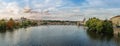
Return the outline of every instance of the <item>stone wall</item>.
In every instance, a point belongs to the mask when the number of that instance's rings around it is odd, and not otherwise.
[[[116,17],[112,17],[111,20],[113,24],[113,25],[117,26],[115,25],[120,25],[120,16],[114,16]]]

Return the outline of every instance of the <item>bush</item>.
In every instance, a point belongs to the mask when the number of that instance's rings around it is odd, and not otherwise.
[[[113,26],[111,21],[105,20],[103,23],[103,30],[106,30],[102,33],[113,33]]]
[[[112,34],[113,33],[113,29],[112,22],[107,20],[101,20],[97,18],[93,17],[94,18],[90,18],[88,21],[87,20],[85,25],[88,27],[88,31],[93,31],[97,33],[101,33],[106,34],[107,33],[108,34]]]

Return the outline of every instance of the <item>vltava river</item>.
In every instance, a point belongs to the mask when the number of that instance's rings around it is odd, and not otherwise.
[[[0,46],[120,46],[120,38],[112,36],[103,36],[95,34],[91,32],[87,32],[85,28],[82,26],[79,27],[74,25],[45,25],[41,26],[32,27],[17,29],[13,31],[0,32]]]

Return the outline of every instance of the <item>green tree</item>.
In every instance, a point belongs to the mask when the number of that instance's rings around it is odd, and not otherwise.
[[[104,33],[109,33],[109,34],[113,33],[113,26],[111,25],[113,25],[111,21],[105,20],[104,20],[103,24],[103,28],[104,32],[103,30]]]
[[[4,19],[3,19],[1,20],[0,21],[0,30],[5,30],[6,28],[6,23]]]
[[[85,25],[88,27],[88,31],[93,31],[99,33],[103,33],[106,34],[104,33],[112,34],[113,33],[113,29],[112,22],[108,20],[101,20],[97,18],[93,17],[94,18],[91,18],[87,21]]]

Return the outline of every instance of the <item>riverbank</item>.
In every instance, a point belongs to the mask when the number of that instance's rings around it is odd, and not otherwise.
[[[82,26],[81,22],[82,24],[82,21],[68,21],[56,20],[30,20],[33,21],[37,22],[38,25],[77,25],[77,23],[81,24]]]
[[[120,28],[113,28],[114,30],[114,35],[116,36],[117,34],[117,37],[120,32]]]

